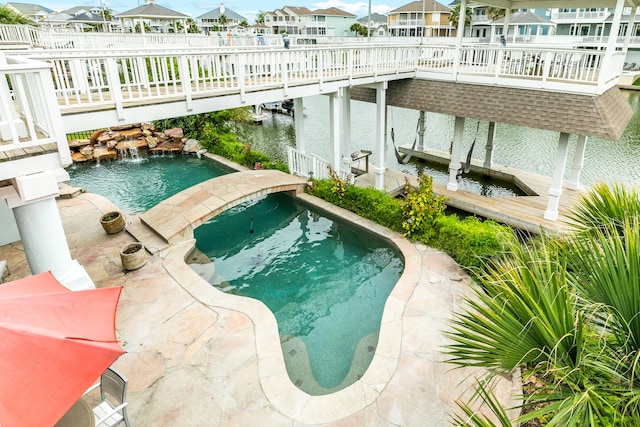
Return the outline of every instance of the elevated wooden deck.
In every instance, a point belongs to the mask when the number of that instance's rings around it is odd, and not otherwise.
[[[552,178],[498,165],[493,165],[490,176],[511,181],[518,185],[528,196],[500,197],[488,197],[462,190],[450,191],[444,184],[433,183],[435,193],[447,197],[447,205],[454,208],[480,216],[492,219],[511,226],[537,234],[543,230],[549,232],[565,232],[568,228],[568,215],[572,208],[580,199],[583,192],[564,188],[560,201],[558,221],[545,220],[544,215],[548,200],[548,192]],[[384,181],[385,190],[392,195],[398,195],[404,190],[405,176],[412,184],[417,186],[417,177],[387,168]],[[448,154],[434,150],[427,150],[423,152],[414,152],[415,157],[424,159],[429,161],[448,164]],[[360,175],[356,180],[356,185],[364,187],[374,185],[375,176],[371,173]],[[472,165],[472,171],[483,171],[480,162],[474,161]],[[408,152],[408,147],[401,147],[400,151]]]

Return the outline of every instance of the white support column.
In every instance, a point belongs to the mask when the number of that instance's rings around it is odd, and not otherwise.
[[[461,55],[462,43],[464,33],[465,23],[465,19],[459,19],[456,36],[456,42],[455,47],[453,69],[453,73],[454,79],[457,79],[457,76],[461,59]],[[461,0],[460,2],[459,17],[466,17],[466,10],[467,0]]]
[[[495,122],[489,122],[488,129],[487,141],[485,147],[485,157],[483,167],[486,170],[490,170],[492,166],[493,162],[493,149],[495,137],[496,130],[495,129]]]
[[[567,186],[569,189],[576,190],[580,187],[580,178],[582,169],[584,165],[584,156],[588,137],[584,135],[578,135],[578,141],[577,139],[576,149],[572,165],[572,170],[571,175],[568,181]]]
[[[609,64],[617,48],[617,44],[618,36],[622,14],[625,4],[624,0],[617,0],[615,9],[614,10],[613,18],[608,39],[606,46],[605,53],[602,59],[602,64]],[[609,78],[609,73],[604,72],[599,74],[599,84],[601,84],[604,80]],[[629,25],[633,27],[633,23],[630,20]]]
[[[384,178],[385,166],[384,162],[385,154],[385,148],[386,108],[386,98],[387,82],[382,82],[376,89],[376,145],[379,149],[374,153],[375,165],[374,171],[375,175],[375,188],[382,190],[384,189]]]
[[[638,7],[633,7],[632,10],[631,15],[630,15],[626,31],[625,36],[624,42],[622,47],[622,51],[626,53],[628,50],[628,46],[633,33],[634,26],[636,15],[637,15]]]
[[[84,269],[76,260],[72,260],[61,220],[54,197],[48,197],[13,208],[14,216],[32,274],[37,274],[50,270],[59,282],[71,290],[78,290],[96,288]]]
[[[548,192],[549,197],[548,201],[547,208],[544,214],[545,219],[553,221],[557,220],[558,216],[558,209],[561,193],[562,195],[562,184],[567,161],[569,133],[560,133],[553,176],[551,186]]]
[[[294,98],[294,115],[295,135],[296,149],[302,153],[306,153],[305,139],[304,134],[304,113],[303,98]]]
[[[425,111],[420,110],[419,114],[418,133],[418,151],[424,151],[424,138],[426,122]]]
[[[453,141],[449,169],[449,181],[447,184],[447,189],[451,191],[458,191],[458,176],[459,172],[462,168],[461,160],[463,142],[465,118],[463,117],[456,116],[455,119]]]
[[[505,39],[508,37],[508,32],[511,16],[511,10],[512,9],[508,8],[505,11],[505,13],[503,25],[503,30],[502,34],[504,35]]]
[[[330,124],[329,122],[330,142],[331,152],[329,161],[334,170],[338,170],[341,164],[340,141],[340,101],[338,93],[332,93],[329,97],[329,110]]]
[[[342,130],[341,147],[342,168],[347,171],[351,171],[351,118],[350,87],[344,87],[342,90]]]

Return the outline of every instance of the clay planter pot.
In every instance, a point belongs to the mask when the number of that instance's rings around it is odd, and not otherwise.
[[[101,217],[100,222],[103,228],[107,234],[115,234],[121,231],[125,228],[125,223],[124,216],[119,212],[115,211],[106,213]]]
[[[121,261],[124,269],[128,271],[135,270],[140,268],[147,262],[146,252],[143,244],[139,243],[132,243],[128,244],[121,248],[120,253]]]

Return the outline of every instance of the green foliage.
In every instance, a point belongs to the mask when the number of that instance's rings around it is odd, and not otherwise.
[[[538,418],[548,426],[635,426],[640,418],[640,300],[640,220],[636,214],[640,209],[640,203],[635,192],[621,187],[600,185],[595,187],[578,205],[573,216],[575,230],[567,236],[551,238],[545,237],[526,246],[510,244],[504,258],[486,264],[485,273],[477,278],[482,287],[475,290],[475,295],[466,299],[468,307],[451,322],[451,331],[448,335],[452,342],[446,349],[452,363],[462,366],[481,366],[500,372],[507,372],[519,366],[543,383],[526,395],[521,407],[531,409],[519,417],[518,423]]]
[[[428,245],[445,251],[453,257],[462,265],[468,268],[480,266],[483,260],[500,255],[504,248],[505,242],[514,241],[514,235],[510,228],[491,221],[482,221],[474,217],[461,220],[454,216],[443,215],[444,199],[432,193],[431,178],[425,177],[420,179],[421,187],[419,192],[414,190],[408,202],[391,197],[383,191],[372,188],[362,188],[351,185],[336,184],[333,179],[313,180],[309,193],[321,198],[393,230],[406,233],[407,220],[411,217],[419,221],[419,226],[412,231],[411,237]],[[412,216],[407,216],[411,211],[414,205]]]
[[[233,122],[250,120],[248,109],[240,108],[235,109],[154,121],[154,126],[159,129],[167,129],[177,127],[182,128],[184,135],[188,138],[198,139],[203,147],[213,153],[229,159],[246,167],[253,168],[258,161],[264,169],[277,169],[288,173],[288,167],[280,162],[274,162],[266,155],[252,149],[250,143],[240,141],[241,133]]]
[[[450,18],[449,19],[451,24],[453,28],[457,29],[458,27],[460,11],[461,6],[458,2],[451,10]],[[470,8],[466,6],[465,11],[465,16],[464,27],[470,26],[472,17],[472,12]]]
[[[611,223],[616,224],[620,224],[629,218],[636,218],[640,217],[640,194],[637,189],[631,189],[619,184],[615,184],[611,186],[603,183],[592,186],[587,194],[583,196],[580,202],[572,213],[568,217],[576,231],[583,232],[600,228],[602,225]]]
[[[479,218],[472,216],[461,219],[456,215],[441,215],[436,218],[434,225],[437,234],[429,242],[432,246],[442,249],[456,259],[458,263],[468,268],[482,266],[484,261],[502,255],[507,245],[516,243],[514,232],[510,228],[490,220],[481,221]]]
[[[397,199],[388,196],[384,191],[373,188],[363,188],[352,185],[346,186],[344,193],[341,197],[334,190],[334,181],[327,179],[323,180],[312,180],[312,184],[308,192],[313,195],[328,201],[334,204],[396,231],[400,231],[402,218],[401,206],[401,202]]]
[[[5,5],[0,8],[0,24],[12,24],[31,25],[35,25],[35,23],[21,14],[17,13],[12,9]]]
[[[350,31],[354,32],[357,36],[368,37],[369,33],[367,26],[361,25],[362,24],[356,22],[350,26]]]
[[[421,236],[423,240],[430,241],[435,235],[437,231],[434,227],[435,220],[442,215],[445,209],[445,204],[446,198],[442,196],[438,196],[434,193],[432,185],[432,178],[425,174],[421,174],[418,178],[419,188],[417,192],[412,186],[407,179],[405,183],[405,194],[402,205],[403,217],[402,227],[405,237],[412,238],[417,236]]]

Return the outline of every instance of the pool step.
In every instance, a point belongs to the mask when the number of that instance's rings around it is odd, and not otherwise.
[[[135,239],[143,244],[149,253],[155,254],[169,246],[169,243],[157,234],[142,222],[139,217],[132,217],[125,228]]]

